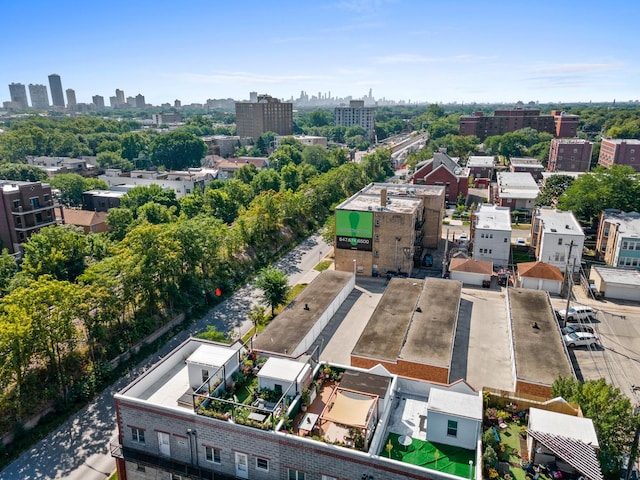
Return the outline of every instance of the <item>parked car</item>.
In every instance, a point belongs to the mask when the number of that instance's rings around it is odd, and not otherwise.
[[[584,332],[585,333],[595,334],[595,332],[593,328],[589,326],[585,325],[576,324],[576,325],[567,326],[561,329],[563,335],[574,333]]]
[[[572,332],[563,336],[563,341],[568,347],[573,348],[579,346],[589,346],[593,348],[597,347],[599,340],[595,335],[590,333],[584,332]]]
[[[586,306],[577,306],[573,307],[570,307],[568,313],[563,309],[558,311],[560,318],[564,319],[568,322],[574,322],[584,320],[590,320],[591,318],[596,316],[596,312],[590,307]]]

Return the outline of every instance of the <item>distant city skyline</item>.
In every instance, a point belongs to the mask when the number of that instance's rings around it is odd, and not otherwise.
[[[637,81],[640,68],[640,54],[635,37],[638,6],[627,0],[584,0],[521,2],[497,0],[487,2],[412,0],[339,0],[324,2],[298,2],[282,0],[274,4],[254,0],[220,3],[195,0],[183,8],[167,0],[128,2],[120,0],[92,5],[71,0],[63,8],[43,0],[29,0],[2,5],[4,36],[14,40],[0,51],[0,102],[11,100],[8,87],[12,83],[48,85],[48,75],[59,74],[64,88],[75,90],[77,103],[90,103],[95,95],[110,99],[119,88],[132,98],[141,93],[149,104],[158,105],[179,99],[183,105],[224,98],[247,100],[250,90],[284,99],[298,98],[302,90],[310,96],[330,92],[333,97],[364,98],[372,88],[375,98],[409,102],[526,102],[627,101],[640,99]]]

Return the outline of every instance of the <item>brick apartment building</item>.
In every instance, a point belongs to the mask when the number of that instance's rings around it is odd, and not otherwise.
[[[375,139],[375,121],[376,107],[372,106],[365,106],[364,100],[351,100],[349,106],[339,106],[334,108],[334,121],[336,126],[342,126],[346,127],[359,126],[366,130],[367,139],[371,141]]]
[[[615,209],[608,209],[601,212],[596,242],[596,250],[599,256],[607,265],[620,268],[629,268],[636,269],[640,267],[640,214],[636,212],[625,212]]]
[[[635,171],[640,172],[640,140],[634,139],[602,139],[600,151],[598,160],[598,164],[610,169],[611,165],[624,165],[631,166]]]
[[[456,203],[459,197],[466,199],[468,195],[469,181],[470,171],[468,167],[461,167],[457,162],[458,159],[450,157],[444,152],[435,152],[433,158],[419,163],[417,165],[411,181],[414,185],[420,185],[445,186],[445,199],[446,203]]]
[[[1,194],[0,205],[0,239],[2,243],[2,248],[6,248],[11,253],[18,253],[21,244],[27,240],[30,236],[46,226],[57,224],[54,202],[52,196],[50,184],[38,182],[24,182],[0,180],[0,190]]]
[[[273,132],[279,135],[283,135],[288,136],[293,134],[293,104],[288,102],[283,102],[268,95],[257,95],[257,102],[236,102],[235,107],[236,115],[237,135],[241,137],[250,137],[256,140],[265,132]]]
[[[485,116],[482,111],[475,112],[471,115],[464,115],[460,117],[459,129],[460,135],[474,135],[483,140],[490,136],[499,135],[529,127],[541,132],[546,132],[558,137],[575,137],[579,119],[578,115],[568,115],[560,111],[552,111],[551,115],[541,114],[539,109],[530,109],[516,108],[512,109],[495,110],[493,116]]]
[[[586,172],[590,170],[590,166],[593,147],[593,143],[586,140],[574,138],[561,138],[551,140],[550,150],[547,167],[547,171],[552,172]]]
[[[410,275],[415,265],[419,263],[426,248],[436,248],[441,237],[442,217],[444,206],[444,187],[433,186],[382,184],[371,184],[336,207],[335,270],[351,272],[356,268],[357,274],[378,276],[391,272],[405,273]]]

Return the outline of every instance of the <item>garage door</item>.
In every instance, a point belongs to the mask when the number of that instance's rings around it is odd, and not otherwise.
[[[608,284],[606,289],[605,298],[609,298],[616,299],[638,301],[640,300],[640,288],[636,287],[632,287],[621,285],[614,285]]]

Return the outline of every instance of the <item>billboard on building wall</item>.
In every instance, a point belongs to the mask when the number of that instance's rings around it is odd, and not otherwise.
[[[349,249],[372,251],[373,223],[373,212],[362,211],[336,210],[336,248]]]

